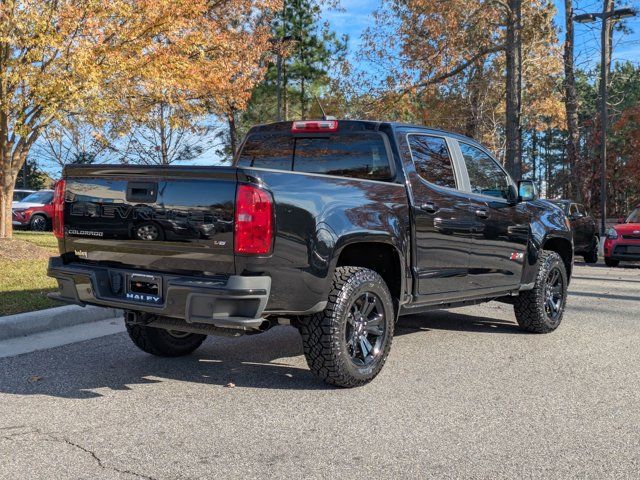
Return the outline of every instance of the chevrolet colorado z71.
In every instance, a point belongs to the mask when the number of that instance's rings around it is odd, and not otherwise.
[[[81,305],[91,304],[125,309],[126,327],[133,342],[147,353],[164,356],[186,355],[198,348],[207,335],[237,335],[262,332],[281,322],[298,327],[309,368],[328,383],[349,388],[371,381],[380,371],[390,350],[395,323],[398,316],[495,300],[513,304],[518,324],[528,332],[549,332],[557,328],[562,319],[573,260],[573,242],[568,220],[562,210],[536,197],[532,182],[514,182],[487,150],[469,138],[439,130],[385,122],[325,120],[275,123],[251,128],[230,167],[100,165],[67,167],[56,189],[54,228],[62,255],[51,259],[48,274],[58,280],[57,299]]]

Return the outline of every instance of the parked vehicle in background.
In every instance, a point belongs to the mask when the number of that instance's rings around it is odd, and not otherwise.
[[[572,239],[568,219],[560,209],[537,197],[532,181],[514,182],[487,150],[472,139],[444,131],[386,122],[321,120],[278,123],[251,128],[231,167],[75,166],[67,166],[56,188],[54,233],[59,240],[60,256],[51,259],[48,274],[58,280],[60,301],[124,308],[125,322],[132,341],[143,351],[160,356],[182,356],[196,350],[208,335],[236,336],[262,332],[282,322],[298,327],[309,368],[328,383],[346,387],[362,385],[378,375],[390,350],[397,316],[494,300],[513,304],[516,319],[525,332],[553,332],[562,320],[573,261]],[[169,236],[167,224],[176,232],[180,226],[199,235]],[[163,235],[141,233],[140,226],[153,224]]]
[[[561,199],[551,201],[561,207],[570,220],[574,246],[574,254],[583,256],[586,263],[595,264],[598,260],[599,236],[596,221],[583,205],[570,200]]]
[[[17,189],[15,189],[13,193],[13,201],[12,208],[16,202],[20,202],[21,201],[26,197],[30,195],[35,192],[35,190]]]
[[[640,261],[640,205],[630,213],[628,217],[619,219],[619,223],[608,230],[604,246],[605,264],[610,267],[617,267],[621,261]]]
[[[35,231],[45,231],[51,228],[53,215],[53,204],[54,190],[40,190],[29,195],[22,199],[22,201],[12,204],[12,223],[14,227],[25,228]]]

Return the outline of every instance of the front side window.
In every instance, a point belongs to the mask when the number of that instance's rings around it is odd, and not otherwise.
[[[469,177],[471,191],[474,193],[507,199],[510,183],[509,178],[499,165],[487,154],[478,148],[468,144],[460,142],[460,146]]]
[[[423,135],[409,135],[409,144],[416,171],[425,180],[436,185],[451,188],[456,188],[455,176],[449,151],[446,142],[445,138]]]

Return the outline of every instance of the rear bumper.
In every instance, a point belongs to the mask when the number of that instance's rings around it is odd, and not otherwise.
[[[59,292],[49,295],[54,299],[83,306],[87,304],[145,312],[166,317],[183,319],[187,322],[209,324],[224,328],[258,328],[263,322],[263,313],[268,301],[271,287],[271,278],[266,276],[249,277],[245,276],[234,276],[215,278],[203,278],[172,275],[162,275],[162,304],[149,304],[125,299],[122,282],[119,289],[113,278],[117,276],[125,276],[130,273],[147,273],[123,269],[102,267],[80,264],[63,264],[61,257],[53,257],[49,261],[48,275],[58,281]]]

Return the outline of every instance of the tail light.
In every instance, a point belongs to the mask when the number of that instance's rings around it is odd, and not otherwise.
[[[293,122],[291,132],[294,133],[307,133],[338,132],[338,120],[322,120],[320,121],[299,121]]]
[[[273,240],[273,202],[270,194],[261,188],[251,185],[242,184],[238,186],[236,194],[234,252],[238,254],[263,255],[271,252]]]
[[[53,232],[55,237],[59,239],[64,238],[64,218],[65,184],[65,180],[61,180],[56,183],[54,193],[53,206],[54,210],[53,215]]]

